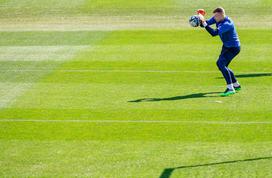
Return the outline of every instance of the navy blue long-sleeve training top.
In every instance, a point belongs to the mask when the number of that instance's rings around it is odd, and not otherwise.
[[[225,47],[239,47],[240,45],[240,41],[235,26],[233,22],[229,17],[224,17],[226,18],[222,21],[217,23],[214,18],[215,17],[213,17],[206,21],[207,25],[205,28],[212,36],[216,36],[219,35]],[[216,24],[217,29],[214,29],[209,26],[214,24]]]

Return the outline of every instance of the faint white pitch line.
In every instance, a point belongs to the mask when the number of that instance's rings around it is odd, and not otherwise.
[[[92,72],[109,73],[214,73],[218,71],[187,71],[169,70],[120,70],[116,69],[112,70],[88,69],[82,69],[76,70],[72,69],[69,69],[65,70],[56,70],[59,72],[69,72],[73,73],[80,72],[87,72],[85,73]],[[49,70],[45,69],[21,69],[23,70],[14,69],[8,70],[10,69],[6,70],[0,70],[0,71],[7,72],[42,72],[44,71],[45,72]]]
[[[272,122],[266,121],[240,121],[234,122],[236,121],[178,121],[176,120],[172,121],[162,120],[42,120],[24,119],[0,119],[0,122],[24,122],[43,123],[152,123],[179,124],[208,124],[231,125],[256,125],[260,124],[271,125],[272,123]]]
[[[101,69],[67,69],[63,70],[55,70],[58,72],[69,72],[73,73],[80,72],[84,72],[89,73],[87,72],[93,73],[91,72],[108,73],[218,73],[218,71],[201,71],[183,70],[130,70],[108,69],[109,70]],[[43,69],[0,69],[0,72],[44,72],[51,71],[53,70]],[[248,74],[268,73],[270,72],[259,71],[261,72],[237,72],[237,74],[247,73]]]

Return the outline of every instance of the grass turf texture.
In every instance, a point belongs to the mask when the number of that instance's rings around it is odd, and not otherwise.
[[[102,31],[72,31],[68,29],[39,31],[1,30],[0,35],[0,119],[0,176],[45,176],[144,177],[271,177],[272,136],[271,111],[272,100],[271,89],[271,50],[272,34],[270,29],[259,29],[244,28],[239,29],[242,43],[242,51],[230,66],[236,72],[243,89],[239,93],[227,98],[218,97],[217,92],[223,92],[225,84],[215,64],[221,45],[218,38],[210,38],[207,33],[194,29],[162,29]],[[36,18],[33,16],[44,16],[48,19],[65,15],[77,16],[101,14],[110,16],[109,10],[120,16],[128,14],[147,15],[177,15],[182,12],[181,16],[190,12],[192,7],[179,6],[175,9],[176,1],[162,1],[161,4],[151,2],[138,1],[134,4],[127,1],[103,1],[103,3],[87,1],[72,1],[71,8],[63,1],[51,1],[2,1],[1,20],[5,19],[16,13],[15,18]],[[248,1],[246,8],[241,10],[257,17],[268,14],[266,6],[270,1]],[[232,14],[239,14],[238,7],[234,7],[231,1],[227,1],[225,5],[232,9]],[[163,13],[157,14],[156,8],[162,9]],[[197,5],[201,7],[203,2],[197,1]],[[204,6],[213,9],[206,2]],[[39,3],[46,3],[42,8]],[[209,1],[210,5],[216,1]]]

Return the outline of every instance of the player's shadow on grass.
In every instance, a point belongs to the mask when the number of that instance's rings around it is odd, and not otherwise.
[[[238,78],[248,78],[263,77],[272,77],[272,73],[253,73],[249,74],[242,74],[234,75]],[[224,77],[218,77],[216,78],[220,78],[220,79]]]
[[[150,102],[167,101],[181,100],[188,99],[199,98],[212,97],[218,97],[218,94],[221,92],[208,92],[206,93],[197,93],[185,95],[177,96],[162,98],[144,98],[128,101],[129,102]]]
[[[230,164],[246,162],[257,161],[261,160],[265,160],[272,159],[271,155],[270,157],[261,157],[246,159],[238,160],[224,161],[220,162],[216,162],[204,164],[199,164],[193,165],[183,166],[172,168],[168,168],[164,169],[164,170],[161,174],[159,178],[170,178],[173,172],[178,169],[196,168],[202,167],[213,166],[219,165]]]
[[[272,76],[272,73],[253,73],[251,74],[243,74],[235,75],[239,78],[246,78],[261,77],[267,77]]]

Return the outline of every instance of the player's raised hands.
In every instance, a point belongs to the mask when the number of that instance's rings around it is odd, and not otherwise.
[[[205,21],[205,17],[201,14],[199,14],[199,18],[201,23],[204,23]]]
[[[205,10],[203,9],[198,9],[197,12],[197,14],[201,14],[203,16],[207,15],[206,14]]]
[[[205,17],[206,13],[204,9],[199,9],[196,11],[199,16],[200,21],[201,25],[206,21],[204,15]]]

